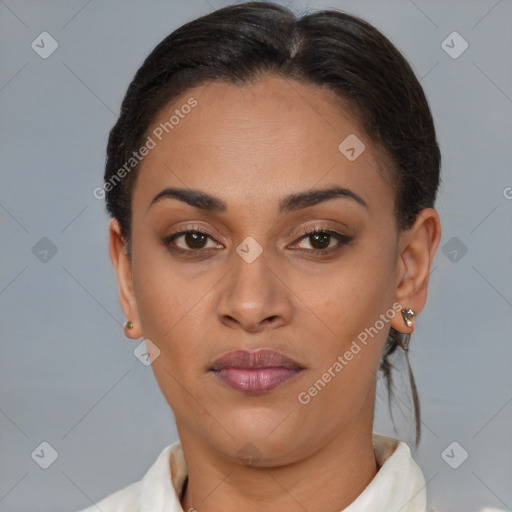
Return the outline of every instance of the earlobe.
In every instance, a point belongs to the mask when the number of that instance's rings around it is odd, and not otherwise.
[[[399,252],[397,266],[396,300],[404,309],[411,308],[417,315],[424,307],[426,300],[431,267],[441,236],[441,227],[438,212],[432,208],[427,208],[420,211],[413,226],[407,231],[402,234],[399,243]],[[398,332],[409,333],[414,330],[414,325],[409,325],[401,315],[397,315],[392,321],[392,325]]]
[[[141,325],[139,319],[138,311],[133,288],[131,262],[126,250],[125,242],[122,236],[120,226],[117,219],[111,219],[109,226],[109,248],[110,256],[116,275],[120,298],[120,303],[127,321],[124,326],[124,332],[127,337],[133,339],[137,339],[142,336]]]

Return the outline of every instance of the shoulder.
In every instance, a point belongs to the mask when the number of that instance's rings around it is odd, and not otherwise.
[[[138,481],[124,488],[113,493],[87,508],[78,512],[98,512],[99,509],[103,512],[139,512],[139,499],[142,481]]]
[[[377,482],[381,476],[386,476],[386,485],[388,488],[392,481],[391,474],[394,478],[392,480],[400,482],[400,492],[408,488],[411,498],[406,509],[402,508],[400,510],[405,511],[446,512],[437,508],[428,508],[426,504],[426,495],[424,491],[426,486],[424,476],[422,471],[412,456],[409,446],[404,442],[396,439],[373,433],[373,442],[377,461],[380,468],[378,475],[373,481]],[[505,512],[505,510],[491,507],[484,507],[477,512]],[[412,504],[419,498],[419,502]],[[379,482],[382,483],[382,477]]]
[[[476,512],[506,512],[506,510],[505,509],[501,509],[490,507],[485,507],[480,509]],[[426,512],[440,512],[440,509],[429,508]],[[444,512],[444,511],[445,510],[441,511]]]
[[[139,512],[143,510],[181,510],[176,505],[176,492],[172,485],[177,482],[179,474],[179,483],[182,485],[186,472],[182,458],[182,452],[180,443],[176,442],[164,448],[148,470],[142,479],[123,488],[105,497],[87,508],[80,510],[79,512],[118,512]],[[172,504],[171,508],[167,506]]]

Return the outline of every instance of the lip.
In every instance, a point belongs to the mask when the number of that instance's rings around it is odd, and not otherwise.
[[[258,350],[239,350],[228,352],[215,360],[209,370],[223,383],[239,391],[249,394],[257,394],[270,391],[292,379],[304,369],[300,364],[278,352],[268,349]]]

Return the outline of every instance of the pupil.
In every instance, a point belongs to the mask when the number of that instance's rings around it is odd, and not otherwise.
[[[191,242],[190,246],[191,245],[195,247],[200,247],[202,242],[204,242],[205,237],[206,238],[204,234],[198,233],[187,233],[186,236],[186,240],[187,244],[190,240]]]
[[[314,234],[313,237],[316,241],[320,240],[320,243],[321,247],[319,248],[324,248],[328,246],[329,244],[329,238],[330,236],[331,235],[323,233],[325,234]]]

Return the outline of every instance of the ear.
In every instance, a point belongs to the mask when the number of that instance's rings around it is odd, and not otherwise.
[[[423,309],[426,302],[431,267],[441,236],[441,228],[439,216],[436,210],[432,208],[427,208],[420,211],[412,227],[400,235],[399,242],[396,278],[396,289],[395,293],[396,301],[401,305],[401,309],[410,308],[417,314]],[[391,324],[398,332],[407,333],[414,331],[414,320],[412,326],[408,328],[401,314],[392,319]]]
[[[126,250],[119,223],[116,219],[111,219],[109,226],[109,250],[112,263],[116,274],[120,298],[120,303],[126,318],[134,324],[134,327],[130,329],[124,328],[125,335],[129,338],[138,340],[142,335],[142,331],[137,306],[133,289],[131,267],[131,262]]]

